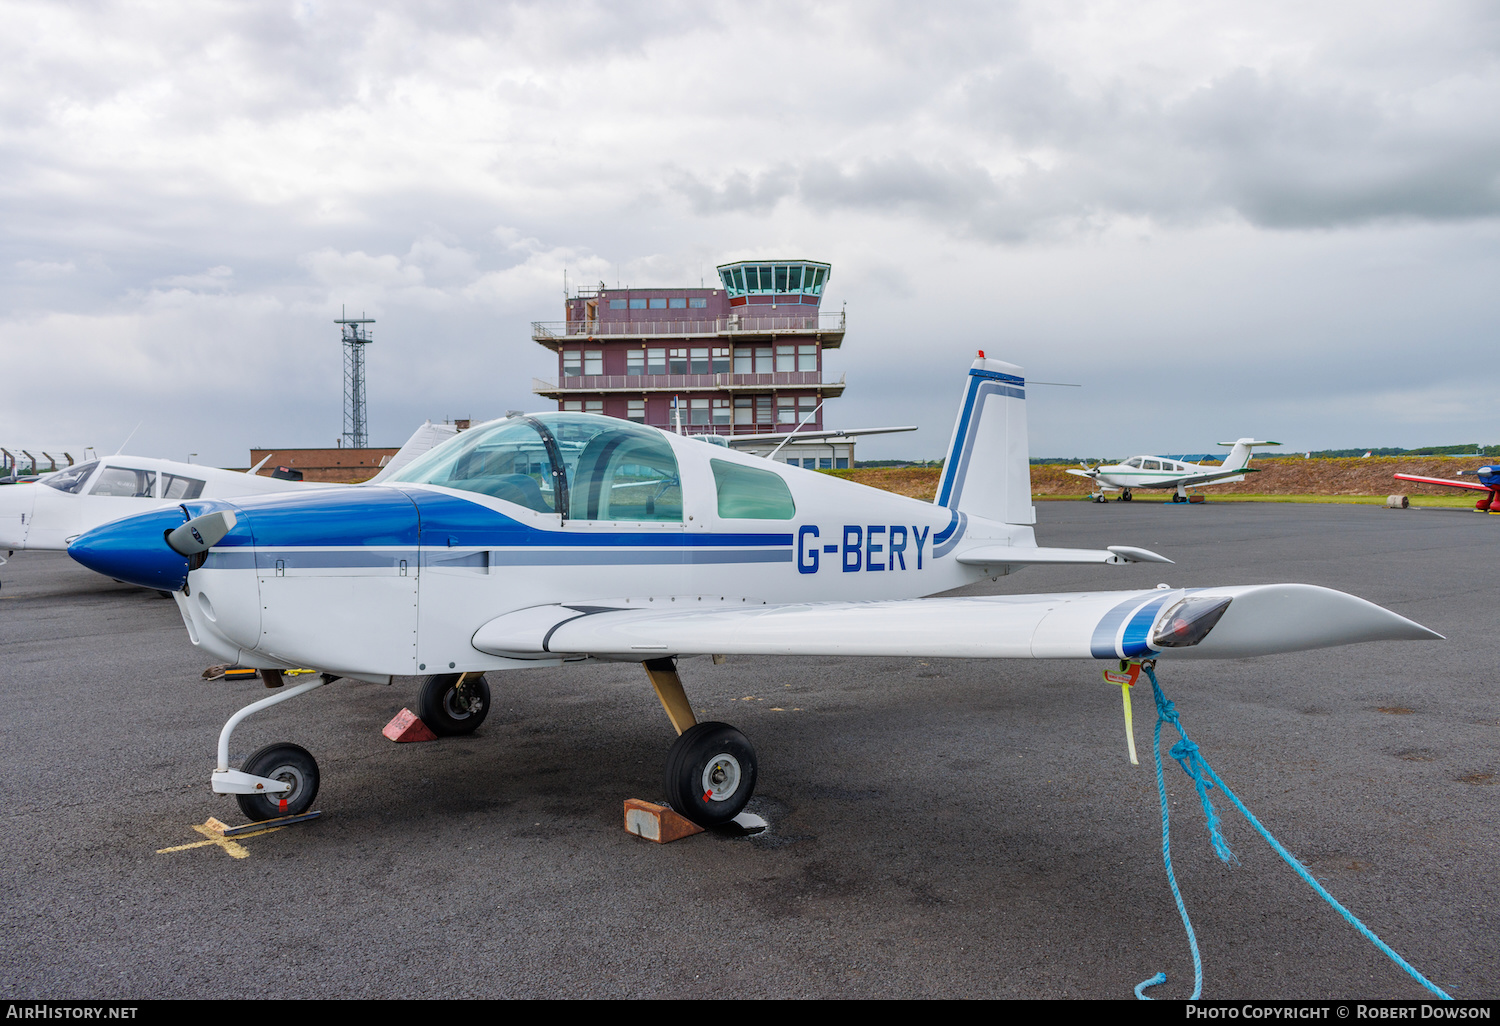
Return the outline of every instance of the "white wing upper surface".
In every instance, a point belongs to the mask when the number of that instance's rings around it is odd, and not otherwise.
[[[473,637],[474,648],[492,655],[525,658],[578,655],[639,660],[670,655],[701,654],[891,656],[999,658],[1234,658],[1378,640],[1433,640],[1441,637],[1423,626],[1357,597],[1313,585],[1285,584],[1206,589],[937,598],[891,601],[712,605],[693,597],[674,600],[667,608],[610,602],[537,606],[500,616],[481,627]],[[1162,650],[1150,645],[1153,627],[1188,594],[1229,598],[1229,607],[1207,636],[1194,647]]]

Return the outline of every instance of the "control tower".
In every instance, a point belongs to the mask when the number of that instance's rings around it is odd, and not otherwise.
[[[558,382],[533,380],[534,393],[558,401],[560,409],[603,414],[689,434],[756,435],[822,429],[827,408],[824,402],[843,393],[845,382],[824,380],[823,351],[843,344],[845,314],[823,314],[821,304],[831,265],[809,260],[755,260],[718,266],[720,287],[641,289],[598,287],[570,292],[565,298],[565,321],[532,323],[532,339],[558,353]],[[853,441],[787,444],[776,457],[807,466],[829,468],[852,467]],[[762,447],[735,446],[751,452],[770,453],[776,441]]]

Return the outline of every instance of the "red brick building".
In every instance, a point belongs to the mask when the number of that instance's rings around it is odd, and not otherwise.
[[[810,260],[741,261],[718,267],[720,288],[582,289],[565,297],[565,321],[532,323],[532,338],[558,354],[558,381],[533,380],[534,393],[557,401],[560,409],[603,414],[671,430],[729,436],[789,432],[803,421],[809,431],[823,427],[826,400],[842,394],[845,382],[824,380],[823,350],[840,347],[845,331],[844,314],[823,314],[820,307],[831,266]],[[852,442],[828,448],[830,465],[850,466]]]

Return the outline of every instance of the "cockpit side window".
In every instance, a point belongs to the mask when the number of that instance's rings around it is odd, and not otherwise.
[[[716,484],[718,515],[726,519],[768,519],[789,520],[795,516],[795,502],[785,481],[778,473],[715,459],[710,461]]]
[[[583,520],[680,522],[683,516],[681,485],[676,460],[669,443],[660,436],[650,437],[610,430],[600,432],[587,442],[570,468],[570,518]]]
[[[156,473],[152,471],[110,466],[106,466],[89,494],[99,496],[130,497],[154,497]]]
[[[1160,464],[1158,460],[1152,459],[1143,460],[1142,469],[1147,470],[1160,470]]]
[[[42,483],[64,492],[75,494],[80,493],[93,471],[99,465],[96,460],[73,466],[49,475],[42,479]]]

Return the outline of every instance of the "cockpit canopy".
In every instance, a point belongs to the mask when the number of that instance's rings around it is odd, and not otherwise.
[[[392,482],[425,483],[484,494],[543,513],[556,513],[573,520],[682,522],[683,516],[681,487],[677,463],[670,444],[660,432],[611,418],[565,413],[513,417],[469,430],[424,454],[391,478]]]

